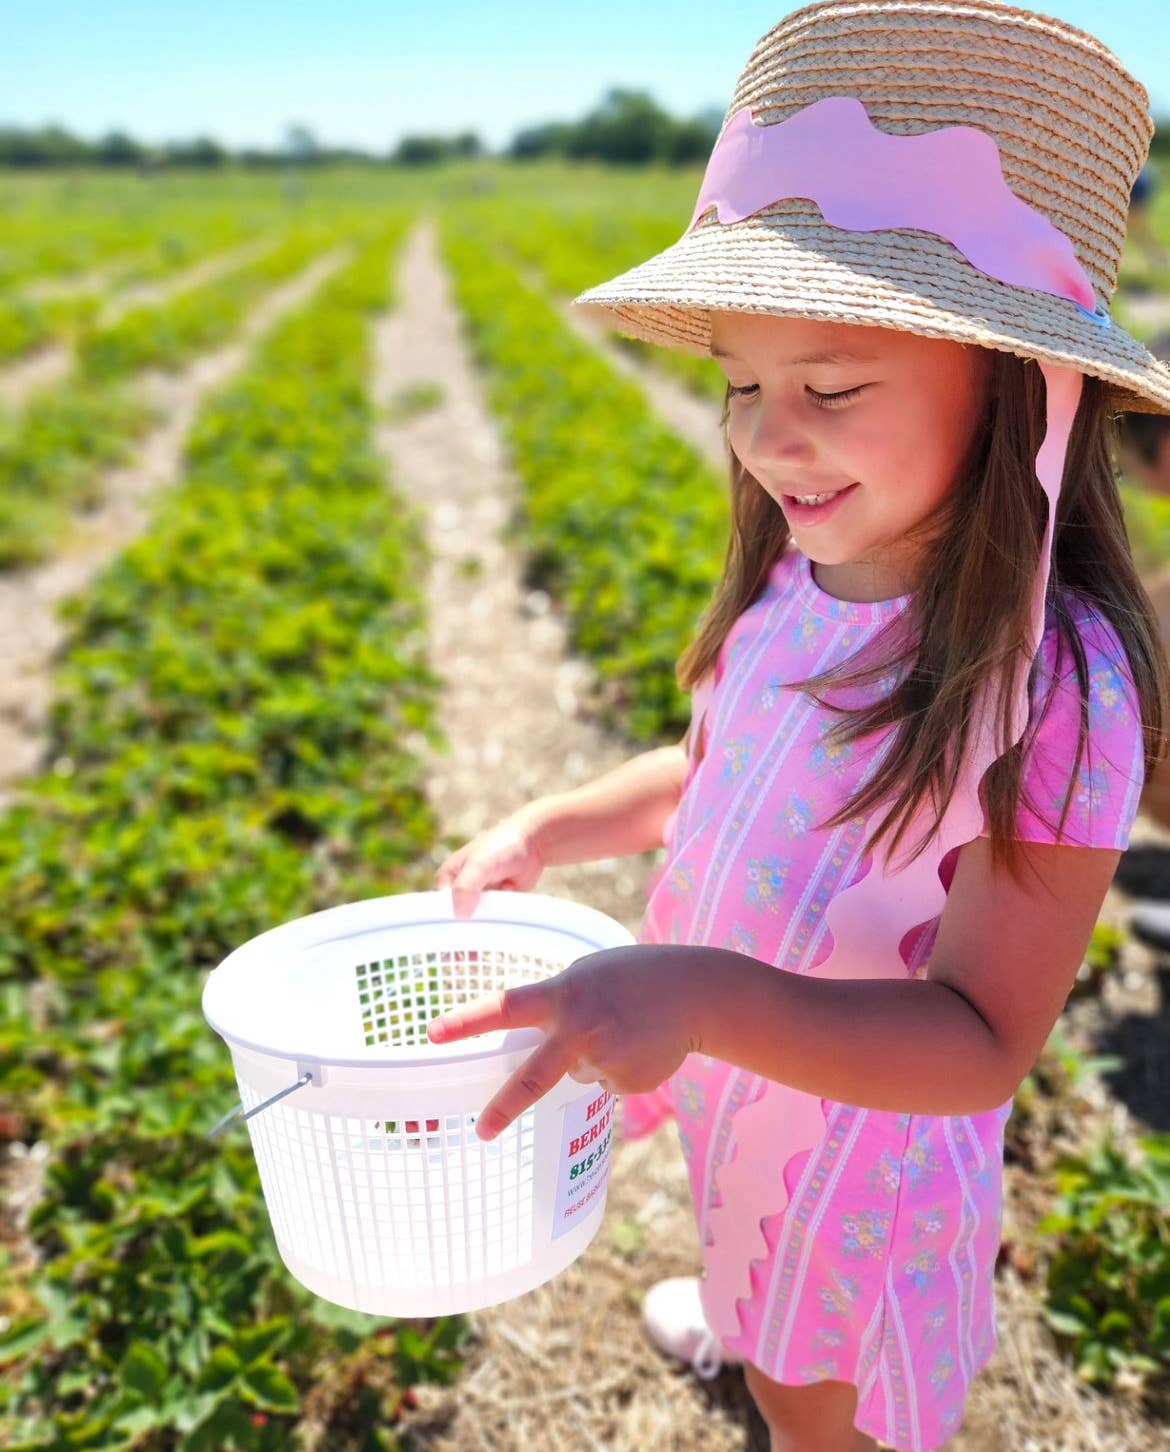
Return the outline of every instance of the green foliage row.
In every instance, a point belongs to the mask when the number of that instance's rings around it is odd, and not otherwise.
[[[211,282],[184,290],[162,303],[135,307],[110,325],[94,324],[83,331],[76,346],[79,370],[90,378],[103,380],[127,375],[150,366],[176,371],[194,355],[228,338],[238,329],[247,312],[269,288],[293,275],[339,236],[335,229],[322,223],[292,229],[272,249]]]
[[[439,680],[427,667],[422,581],[427,553],[422,522],[387,484],[372,443],[368,312],[385,303],[402,220],[266,341],[247,374],[206,404],[190,441],[184,482],[157,501],[149,531],[67,607],[68,640],[51,720],[51,768],[28,782],[0,824],[0,1101],[9,1134],[52,1147],[44,1192],[27,1228],[41,1264],[8,1274],[0,1308],[10,1323],[0,1338],[0,1442],[11,1449],[287,1449],[307,1395],[339,1373],[362,1389],[341,1399],[321,1446],[395,1448],[391,1411],[403,1383],[455,1376],[463,1321],[445,1317],[424,1331],[349,1313],[304,1291],[279,1262],[247,1134],[207,1142],[206,1130],[237,1095],[229,1056],[199,1009],[205,975],[231,948],[273,924],[350,899],[429,887],[436,830],[413,737],[443,743],[435,718]]]
[[[566,301],[593,286],[617,276],[679,241],[689,220],[658,211],[615,210],[610,206],[579,207],[569,210],[563,206],[534,203],[501,205],[497,202],[479,206],[476,219],[484,241],[537,272],[552,291]],[[715,360],[657,346],[614,330],[610,339],[635,357],[665,373],[698,396],[722,404],[727,379]]]
[[[1082,1153],[1064,1154],[1057,1162],[1054,1202],[1037,1227],[1043,1274],[1041,1312],[1081,1379],[1106,1387],[1123,1377],[1140,1387],[1149,1415],[1157,1420],[1170,1388],[1170,1135],[1156,1133],[1141,1137],[1134,1162],[1118,1145],[1108,1124],[1101,1140]],[[1070,1103],[1086,1099],[1085,1090],[1097,1075],[1122,1069],[1125,1061],[1114,1055],[1085,1056],[1068,1038],[1061,1022],[1056,1025],[1036,1065],[1018,1088],[1004,1143],[1011,1145],[1025,1125],[1028,1137],[1051,1133],[1050,1113],[1065,1114]],[[1100,976],[1105,962],[1114,963],[1119,945],[1115,929],[1098,923],[1087,958],[1087,981]]]
[[[68,341],[77,330],[96,316],[102,302],[96,293],[84,293],[69,297],[44,300],[22,296],[0,299],[0,363],[17,358],[55,339]]]
[[[170,245],[158,245],[151,251],[117,255],[117,260],[102,270],[100,287],[61,297],[37,297],[31,289],[0,299],[0,362],[14,359],[54,339],[70,344],[81,330],[95,328],[104,300],[132,282],[163,278],[213,255],[243,244],[260,228],[245,229],[240,219],[226,219],[214,214],[209,218],[199,218],[200,226],[182,239],[170,238]]]
[[[721,565],[720,544],[729,534],[727,489],[690,445],[653,415],[639,386],[619,375],[573,334],[548,300],[524,286],[511,267],[487,250],[473,228],[447,217],[441,239],[476,358],[484,368],[490,404],[501,424],[525,487],[520,519],[509,531],[521,535],[528,555],[528,583],[545,587],[566,606],[571,644],[590,657],[607,687],[604,716],[637,741],[660,742],[666,734],[681,735],[689,719],[689,698],[678,690],[673,665],[708,602]]]
[[[129,459],[134,443],[157,419],[156,407],[116,385],[79,379],[36,395],[20,417],[0,416],[0,568],[8,569],[50,556],[70,510],[95,504],[100,497],[102,472]]]
[[[321,224],[297,228],[268,253],[225,278],[188,291],[157,306],[135,309],[114,325],[85,334],[80,344],[78,374],[35,395],[22,413],[15,417],[0,416],[0,568],[12,568],[49,557],[72,509],[93,504],[99,499],[103,471],[128,459],[134,444],[158,418],[155,406],[119,387],[119,378],[149,364],[174,369],[196,352],[229,338],[260,294],[303,267],[309,258],[343,235]]]
[[[722,120],[722,113],[712,106],[706,113],[680,120],[668,114],[648,92],[613,86],[597,107],[578,120],[546,122],[517,133],[504,152],[514,158],[533,158],[554,155],[577,161],[591,159],[624,167],[642,167],[653,164],[680,166],[705,165],[714,145]]]
[[[110,285],[123,285],[164,276],[216,251],[227,250],[288,220],[267,202],[228,206],[215,193],[192,193],[159,206],[163,199],[142,190],[119,195],[111,189],[91,189],[74,179],[66,186],[0,185],[0,284],[6,291],[24,282],[101,270]]]
[[[1143,578],[1151,577],[1165,569],[1170,562],[1170,497],[1151,493],[1127,479],[1122,479],[1120,487],[1128,534],[1136,567]]]
[[[1079,1376],[1093,1383],[1111,1383],[1121,1371],[1149,1378],[1170,1373],[1170,1135],[1150,1135],[1140,1141],[1143,1157],[1132,1164],[1109,1135],[1085,1155],[1063,1156],[1057,1167],[1057,1205],[1038,1225],[1038,1231],[1054,1236],[1056,1248],[1049,1258],[1044,1315],[1050,1327],[1069,1345]]]

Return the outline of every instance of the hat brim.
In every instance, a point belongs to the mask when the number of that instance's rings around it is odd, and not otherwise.
[[[747,311],[889,328],[992,348],[1076,368],[1107,382],[1114,411],[1170,414],[1170,368],[1114,320],[1103,326],[1072,302],[1035,289],[1005,283],[978,270],[947,240],[915,230],[859,232],[832,227],[811,203],[787,202],[736,223],[720,224],[713,211],[669,248],[573,299],[588,317],[633,337],[700,356],[711,356],[711,310]]]

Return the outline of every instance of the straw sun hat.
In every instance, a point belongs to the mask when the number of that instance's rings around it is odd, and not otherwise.
[[[1130,191],[1154,135],[1147,91],[1100,41],[1066,22],[990,0],[821,0],[783,18],[757,42],[737,83],[688,230],[666,250],[573,299],[586,314],[627,335],[705,357],[711,350],[709,309],[749,311],[891,328],[1007,351],[1102,378],[1114,410],[1170,414],[1170,368],[1108,316],[1127,230]]]

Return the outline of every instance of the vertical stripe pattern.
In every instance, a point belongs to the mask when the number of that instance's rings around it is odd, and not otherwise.
[[[970,1382],[996,1350],[994,1271],[1002,1219],[1002,1142],[1011,1102],[979,1114],[954,1116],[896,1113],[819,1100],[820,1122],[808,1115],[811,1096],[705,1055],[692,1054],[657,1091],[623,1097],[625,1136],[638,1137],[673,1117],[688,1170],[705,1266],[713,1248],[710,1210],[721,1206],[720,1171],[737,1157],[735,1115],[765,1091],[777,1098],[777,1124],[824,1122],[814,1142],[782,1138],[753,1170],[775,1184],[776,1212],[760,1221],[767,1254],[746,1267],[752,1292],[737,1303],[742,1332],[726,1344],[772,1379],[792,1386],[839,1378],[858,1387],[857,1427],[902,1452],[931,1452],[958,1430]],[[837,748],[824,739],[837,716],[780,682],[800,681],[874,644],[911,598],[849,603],[820,589],[807,557],[790,543],[758,600],[741,616],[723,644],[706,708],[706,750],[692,757],[682,798],[665,831],[666,863],[652,882],[639,940],[706,944],[749,954],[787,972],[814,973],[833,948],[825,908],[863,875],[863,819],[856,817],[829,832],[819,827],[878,769],[890,735]],[[1140,795],[1141,727],[1118,641],[1101,618],[1083,613],[1078,622],[1091,671],[1091,755],[1074,785],[1065,840],[1125,847]],[[1058,693],[1023,772],[1036,814],[1020,810],[1019,836],[1051,842],[1069,784],[1080,703],[1069,692],[1065,658]],[[906,976],[924,973],[940,920],[937,916],[903,946]],[[832,689],[830,700],[861,705],[895,684],[891,674],[873,686]],[[1040,646],[1041,677],[1058,666],[1054,625]],[[692,754],[703,723],[694,721]]]

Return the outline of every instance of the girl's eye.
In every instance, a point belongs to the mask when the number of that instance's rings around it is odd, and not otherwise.
[[[864,385],[844,391],[830,394],[822,394],[810,388],[808,392],[818,407],[830,408],[837,407],[857,396],[863,389]],[[757,384],[744,387],[737,387],[729,385],[729,392],[731,396],[744,396],[757,390]]]
[[[863,385],[851,389],[831,394],[822,394],[809,388],[810,395],[820,407],[836,407],[852,399],[863,391]]]

